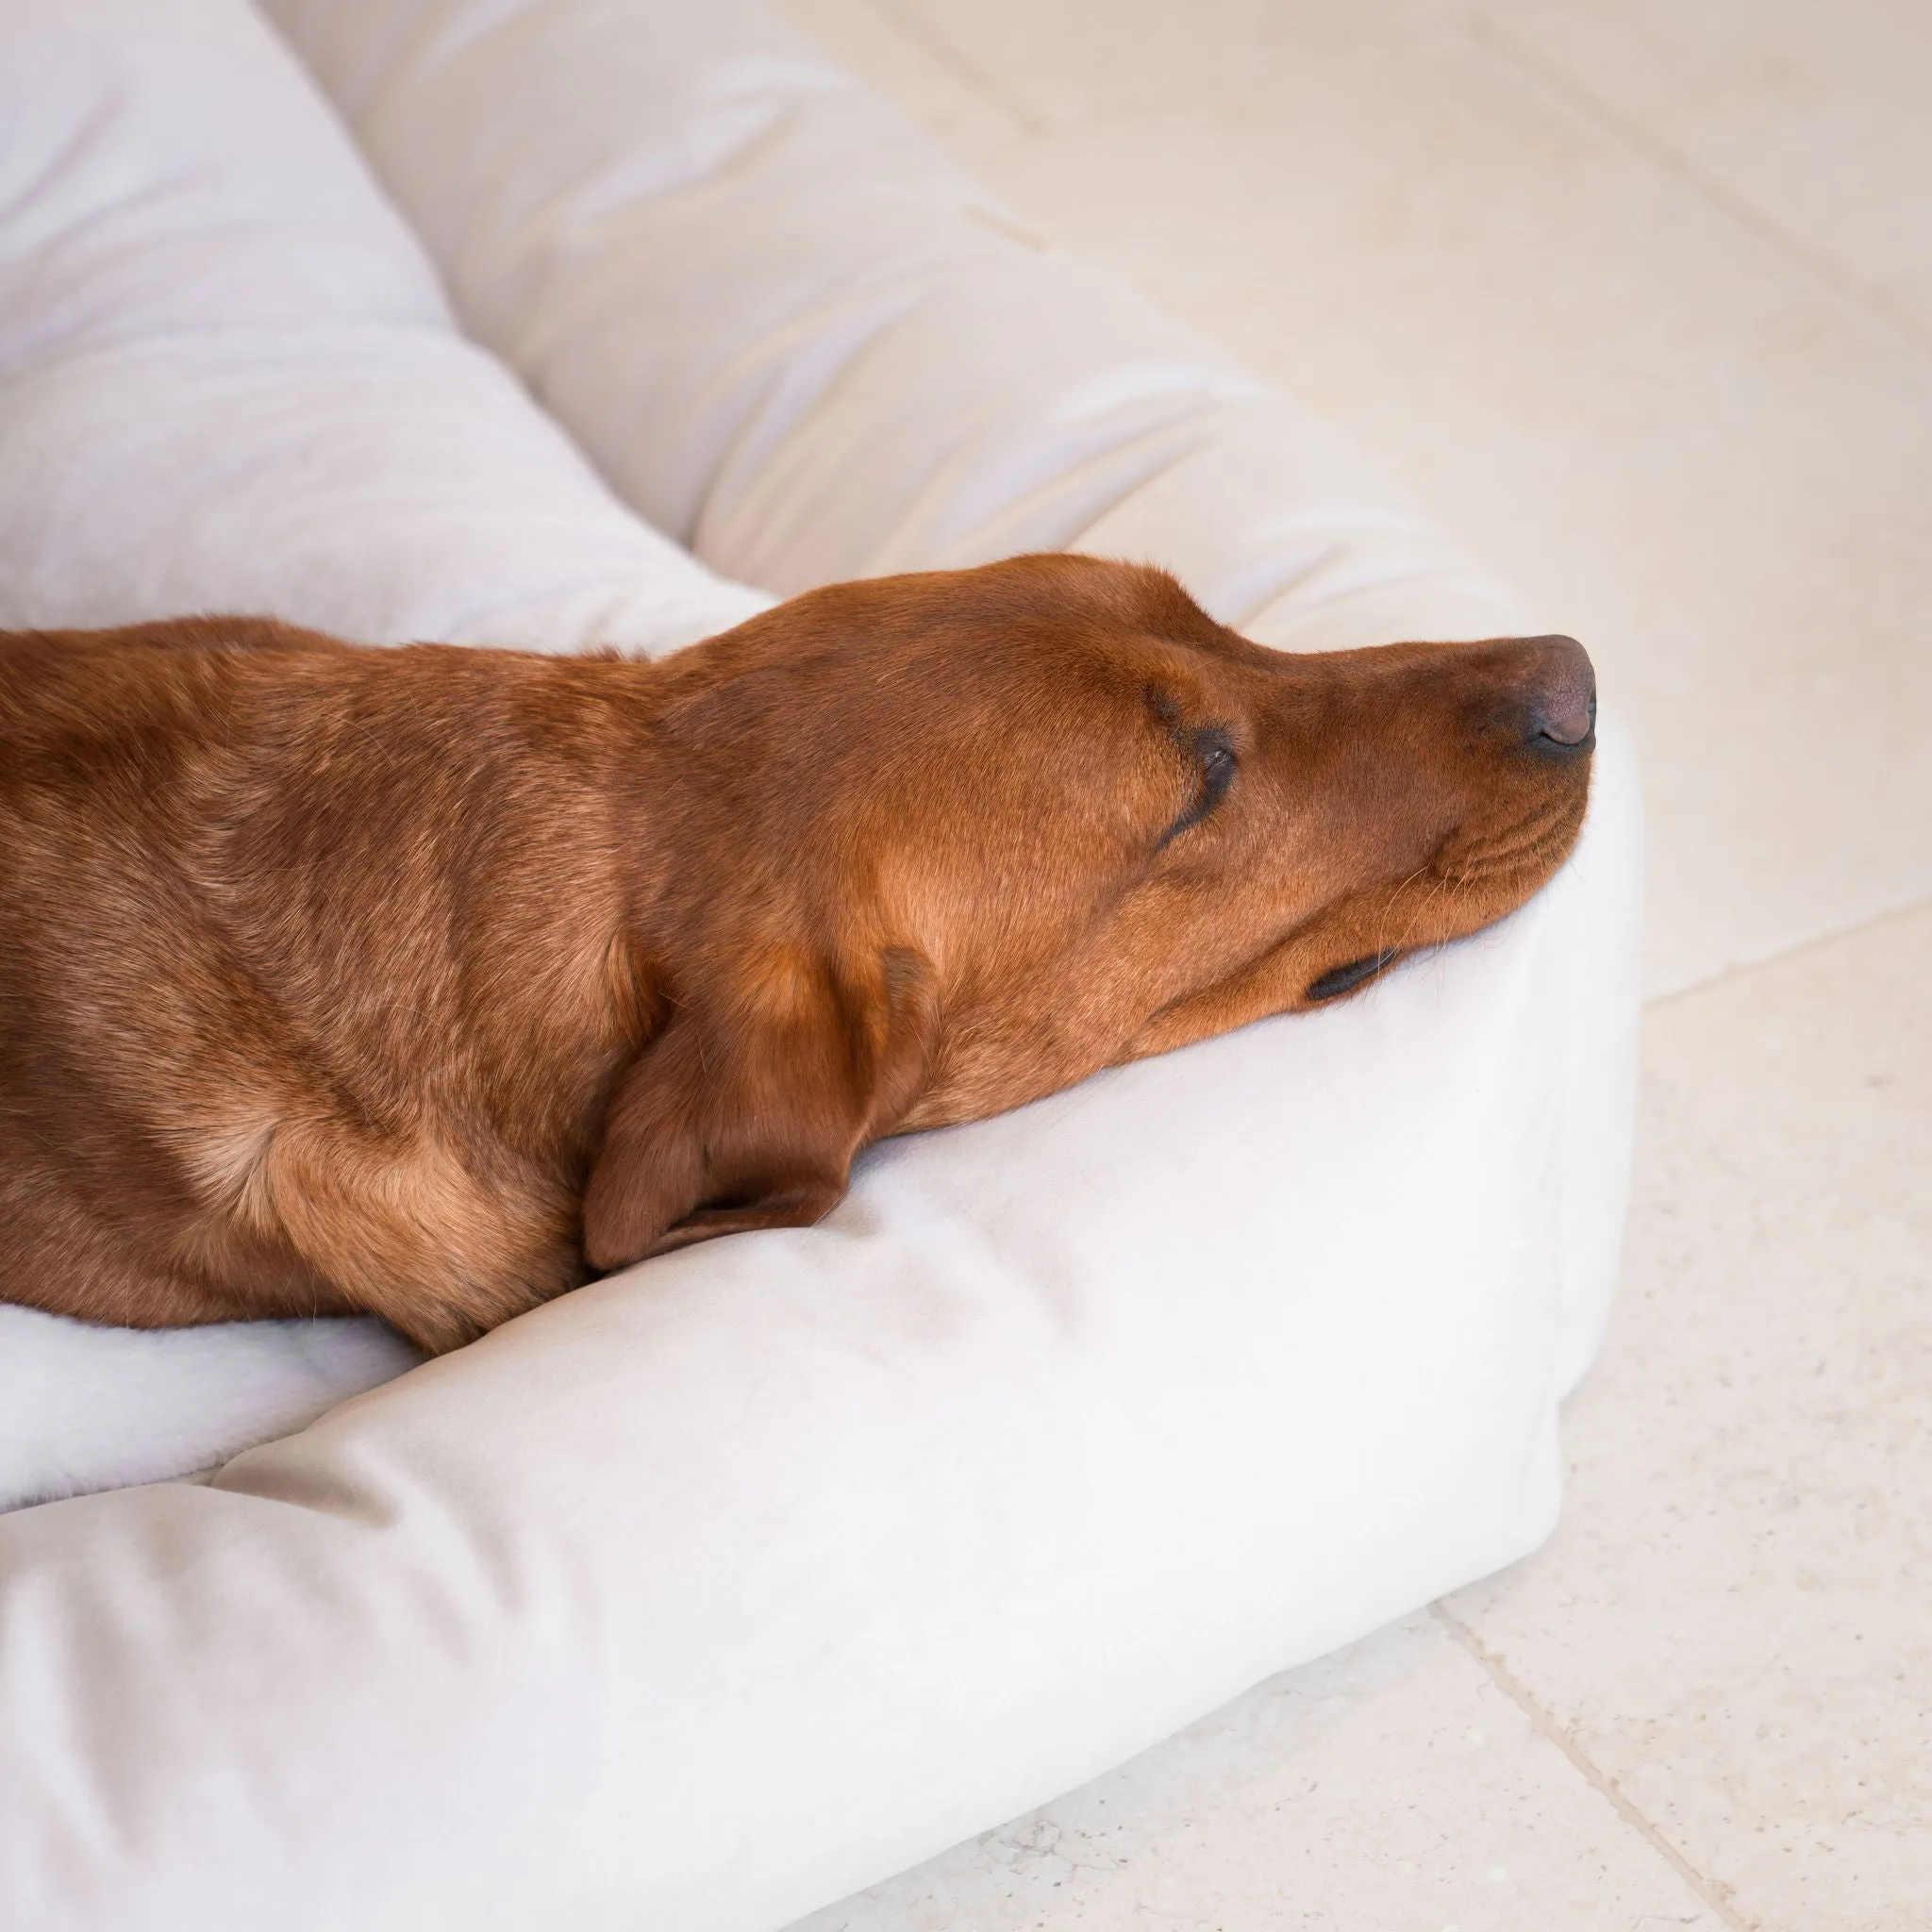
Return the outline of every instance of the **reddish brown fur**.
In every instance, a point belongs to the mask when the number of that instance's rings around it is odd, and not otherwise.
[[[1308,1004],[1309,987],[1344,962],[1468,934],[1527,898],[1568,852],[1585,808],[1589,745],[1557,757],[1524,722],[1582,660],[1574,646],[1536,641],[1288,657],[1216,626],[1161,574],[1074,558],[1030,558],[971,572],[868,581],[815,591],[661,664],[425,646],[369,651],[258,620],[194,619],[110,632],[0,636],[0,1297],[105,1322],[144,1324],[375,1309],[430,1350],[449,1349],[594,1274],[718,1232],[813,1221],[841,1194],[854,1152],[879,1135],[991,1114],[1124,1061]],[[1199,801],[1218,729],[1239,762],[1225,800],[1170,837]]]

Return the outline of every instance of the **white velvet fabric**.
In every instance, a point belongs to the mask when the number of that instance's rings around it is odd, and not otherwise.
[[[0,112],[0,622],[10,627],[101,625],[208,607],[270,613],[372,641],[434,637],[569,649],[592,637],[649,650],[691,641],[771,601],[717,578],[624,509],[557,425],[532,408],[510,374],[455,329],[430,262],[373,182],[322,98],[251,8],[235,3],[5,0]]]
[[[0,1303],[0,1511],[59,1497],[209,1471],[245,1449],[297,1430],[348,1397],[403,1374],[422,1358],[407,1341],[381,1322],[340,1320],[233,1323],[169,1332],[109,1328]]]
[[[1585,845],[1553,888],[1498,931],[1401,970],[1358,1001],[1109,1074],[1007,1118],[879,1147],[824,1227],[714,1242],[583,1291],[229,1461],[216,1475],[44,1504],[0,1518],[0,1924],[133,1932],[244,1928],[768,1928],[1064,1789],[1236,1691],[1532,1548],[1557,1506],[1555,1404],[1592,1350],[1615,1265],[1631,1084],[1638,828],[1628,746],[1608,719]],[[721,570],[781,592],[824,577],[1069,542],[1168,560],[1222,614],[1297,646],[1509,628],[1507,606],[1323,435],[1162,321],[1023,242],[906,132],[757,14],[723,4],[291,2],[275,9],[433,255],[464,323],[521,373],[619,492]],[[758,605],[637,522],[499,364],[455,334],[427,263],[289,55],[239,0],[6,0],[0,87],[0,623],[72,624],[210,608],[268,609],[355,634],[667,647]],[[0,1401],[38,1373],[75,1333],[0,1326]],[[159,1387],[176,1338],[102,1337],[100,1353],[146,1349]]]

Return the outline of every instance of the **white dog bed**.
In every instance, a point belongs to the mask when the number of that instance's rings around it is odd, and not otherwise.
[[[0,1309],[0,1479],[14,1501],[225,1465],[214,1474],[42,1503],[0,1518],[0,1924],[141,1928],[769,1928],[1065,1789],[1239,1690],[1533,1548],[1557,1508],[1556,1404],[1593,1351],[1616,1262],[1631,1086],[1638,829],[1628,750],[1608,715],[1585,841],[1553,887],[1500,929],[1398,971],[1359,1001],[1114,1073],[1007,1118],[879,1147],[825,1225],[691,1249],[565,1298],[458,1354],[371,1387],[412,1359],[374,1324],[293,1324],[141,1337]],[[1290,648],[1519,629],[1509,607],[1307,419],[1164,321],[1040,250],[886,113],[757,12],[713,0],[280,0],[291,51],[242,0],[12,0],[0,111],[0,624],[70,625],[212,608],[266,610],[358,636],[671,648],[812,581],[1063,544],[1166,562],[1221,617]]]

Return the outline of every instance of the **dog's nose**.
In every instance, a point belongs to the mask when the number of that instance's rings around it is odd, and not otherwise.
[[[1532,748],[1565,754],[1579,754],[1593,747],[1596,712],[1596,694],[1593,669],[1584,647],[1568,636],[1555,635],[1523,641],[1534,654],[1534,667],[1528,698],[1525,734]]]

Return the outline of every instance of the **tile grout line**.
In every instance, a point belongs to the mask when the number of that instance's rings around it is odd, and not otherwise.
[[[1636,152],[1844,298],[1871,311],[1921,353],[1932,349],[1932,329],[1882,288],[1867,283],[1758,210],[1753,204],[1701,170],[1661,138],[1600,97],[1560,67],[1545,59],[1479,10],[1466,16],[1470,37],[1519,69],[1599,128]]]
[[[1593,1789],[1607,1801],[1617,1814],[1662,1857],[1731,1932],[1764,1932],[1759,1921],[1744,1917],[1730,1902],[1731,1888],[1703,1875],[1623,1791],[1617,1782],[1599,1770],[1577,1745],[1572,1736],[1508,1670],[1501,1657],[1487,1646],[1469,1624],[1440,1601],[1429,1605],[1429,1613],[1478,1664],[1496,1686],[1564,1756]]]
[[[1009,121],[1022,136],[1034,139],[1051,130],[1020,95],[995,75],[974,61],[904,0],[868,0],[872,12],[959,86],[975,94]]]
[[[1932,911],[1932,896],[1921,895],[1900,905],[1854,920],[1850,924],[1791,941],[1758,958],[1739,960],[1669,990],[1644,997],[1641,1004],[1645,1012],[1712,990],[1740,976],[1788,962],[1812,950],[1863,936],[1890,924]]]

